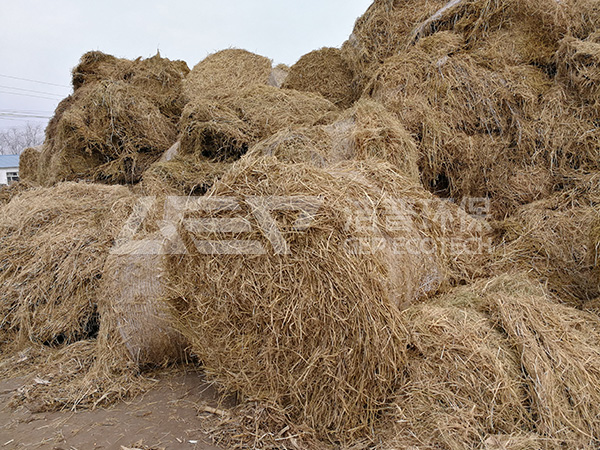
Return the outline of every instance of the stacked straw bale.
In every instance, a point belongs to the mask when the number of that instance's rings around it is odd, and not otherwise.
[[[164,294],[161,253],[144,255],[133,252],[123,252],[110,256],[123,237],[123,230],[131,226],[128,219],[134,208],[135,199],[126,187],[73,183],[60,183],[50,188],[32,188],[15,197],[4,207],[0,223],[0,278],[3,288],[0,298],[0,373],[15,374],[21,365],[31,375],[30,365],[37,364],[36,372],[42,370],[48,383],[41,385],[30,379],[15,401],[34,402],[36,409],[46,410],[76,405],[83,406],[106,404],[138,391],[145,383],[139,376],[141,368],[175,362],[184,356],[185,342],[170,326],[170,318],[161,300]],[[149,234],[145,225],[141,227],[141,237]]]
[[[89,179],[114,183],[133,183],[139,181],[144,170],[159,158],[162,152],[171,146],[176,139],[178,121],[183,107],[182,80],[189,70],[183,62],[164,59],[158,55],[145,60],[140,59],[133,61],[119,59],[97,52],[84,54],[80,63],[73,71],[74,94],[61,102],[46,130],[46,142],[39,161],[39,181],[45,185],[67,180]]]
[[[419,181],[418,152],[415,142],[396,117],[379,104],[367,99],[363,99],[341,114],[339,118],[331,124],[297,129],[286,128],[253,146],[250,151],[250,155],[265,155],[274,156],[280,161],[289,163],[300,162],[311,162],[316,165],[323,167],[343,161],[374,159],[390,163],[403,175],[416,181]]]
[[[250,146],[286,127],[301,127],[329,123],[337,117],[338,108],[320,95],[263,85],[257,85],[238,92],[236,96],[228,97],[218,101],[205,99],[191,102],[186,105],[181,121],[181,155],[198,154],[208,158],[223,161],[237,159],[248,151]]]
[[[39,160],[42,149],[42,145],[37,147],[31,147],[24,149],[19,158],[19,180],[34,183],[38,182],[37,181],[37,176]]]
[[[357,97],[352,88],[353,74],[346,62],[342,57],[339,48],[323,48],[304,55],[292,66],[282,87],[288,89],[295,89],[301,91],[319,93],[336,105],[343,109],[349,108]]]
[[[381,163],[352,163],[323,170],[310,164],[287,165],[269,157],[242,158],[207,193],[207,206],[180,227],[189,255],[169,257],[170,301],[180,322],[179,327],[211,378],[231,390],[285,412],[290,421],[308,425],[322,437],[349,440],[370,433],[370,429],[390,400],[406,360],[406,328],[398,314],[404,306],[432,294],[451,277],[456,258],[445,245],[453,237],[473,237],[457,223],[443,225],[425,210],[432,197],[412,181],[396,173],[391,166]],[[265,211],[257,204],[241,200],[238,212],[222,203],[224,199],[239,198],[240,191],[246,199],[280,200],[284,202]],[[236,218],[245,225],[244,230],[216,232],[205,224]],[[318,209],[300,214],[296,203],[318,201]],[[395,227],[390,211],[403,218]],[[278,224],[269,221],[270,214]]]
[[[1,245],[0,250],[2,264],[0,274],[3,287],[0,303],[3,321],[2,331],[16,331],[23,342],[31,342],[54,344],[69,343],[89,337],[97,332],[98,311],[96,298],[105,260],[121,225],[130,213],[132,199],[126,188],[66,183],[48,189],[38,188],[27,191],[14,198],[4,209],[0,224]]]
[[[597,361],[600,357],[600,322],[595,315],[554,302],[538,283],[530,281],[524,274],[516,273],[478,282],[471,286],[459,288],[426,304],[411,307],[402,314],[409,333],[409,351],[401,385],[389,419],[396,423],[392,432],[386,422],[381,433],[394,436],[387,443],[404,448],[414,447],[451,449],[460,447],[494,449],[526,449],[595,448],[599,435],[598,403],[600,374]]]
[[[272,72],[272,63],[268,58],[240,49],[227,49],[210,55],[196,65],[186,78],[184,85],[184,94],[188,102],[203,100],[218,100],[237,95],[240,91],[257,86],[268,85],[270,76]]]
[[[515,267],[519,267],[532,273],[563,301],[580,306],[600,295],[600,278],[597,274],[597,265],[599,254],[597,231],[600,215],[599,174],[586,177],[587,185],[579,180],[579,188],[572,188],[519,208],[514,215],[498,225],[502,235],[502,243],[496,248],[495,265],[496,272],[503,272]]]

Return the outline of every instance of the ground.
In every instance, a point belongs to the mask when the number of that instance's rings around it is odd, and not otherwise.
[[[133,448],[152,449],[219,450],[202,430],[203,422],[213,413],[204,411],[218,406],[216,393],[197,372],[168,377],[159,381],[157,386],[146,394],[126,403],[119,403],[110,408],[91,411],[71,411],[47,413],[33,413],[23,406],[16,410],[9,408],[8,403],[14,392],[22,386],[23,379],[0,380],[0,449],[48,449],[52,450],[125,449]]]

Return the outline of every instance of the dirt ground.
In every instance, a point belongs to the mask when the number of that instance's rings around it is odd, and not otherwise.
[[[219,450],[202,430],[202,421],[207,419],[210,413],[199,412],[204,406],[217,407],[217,395],[198,372],[173,376],[159,381],[155,388],[129,402],[119,403],[108,409],[89,411],[42,413],[33,413],[24,407],[15,410],[8,407],[8,403],[14,392],[22,386],[23,379],[0,380],[0,450],[19,449],[50,449],[54,450],[123,449],[140,448],[146,450],[170,449],[201,450]]]

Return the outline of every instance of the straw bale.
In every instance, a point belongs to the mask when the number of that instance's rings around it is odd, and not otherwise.
[[[315,165],[325,167],[342,161],[376,159],[388,162],[406,177],[419,181],[419,173],[417,164],[418,152],[415,142],[396,117],[379,104],[369,99],[362,99],[351,108],[343,112],[333,124],[299,129],[285,129],[251,147],[250,154],[274,156],[282,162],[311,162]]]
[[[181,155],[196,154],[209,158],[220,160],[234,160],[245,154],[251,145],[270,136],[285,127],[298,127],[329,123],[337,117],[338,108],[318,94],[302,92],[268,86],[256,86],[236,93],[237,95],[217,102],[204,100],[188,103],[184,111],[181,122]]]
[[[100,51],[91,51],[82,55],[79,63],[72,71],[72,84],[75,91],[84,85],[111,79],[117,80],[121,78],[126,66],[132,61],[118,58]]]
[[[292,66],[282,87],[302,91],[319,93],[336,105],[343,109],[350,107],[357,97],[352,87],[353,74],[337,48],[323,48],[309,53],[303,56]]]
[[[180,117],[184,104],[182,93],[183,79],[191,72],[184,61],[172,61],[166,58],[162,58],[159,53],[148,59],[138,58],[134,60],[122,59],[97,51],[87,52],[82,56],[79,64],[73,70],[72,82],[75,91],[84,86],[105,81],[125,81],[143,90],[148,98],[157,106],[164,115],[175,121]]]
[[[33,183],[37,183],[37,174],[40,155],[42,149],[42,145],[37,147],[31,147],[24,149],[20,156],[19,161],[19,179],[25,181]]]
[[[386,0],[375,0],[362,17],[357,19],[352,34],[342,47],[342,55],[355,75],[354,86],[355,92],[360,93],[380,64],[400,51],[406,37],[413,28],[446,4],[446,0],[430,0],[419,2],[419,4]]]
[[[203,195],[207,192],[217,179],[221,177],[231,165],[230,163],[215,162],[201,158],[197,158],[189,156],[176,156],[168,161],[160,161],[149,167],[143,175],[142,183],[142,187],[146,195],[153,195],[157,196],[166,195],[194,196]]]
[[[498,225],[502,236],[501,245],[497,247],[495,270],[501,272],[517,267],[529,271],[562,300],[577,306],[600,295],[600,278],[597,274],[597,265],[599,249],[594,241],[594,231],[600,216],[600,197],[598,193],[598,179],[596,175],[596,188],[585,194],[577,189],[568,189],[546,198],[521,207],[513,216]]]
[[[577,93],[580,101],[587,103],[597,108],[600,104],[600,55],[600,32],[595,32],[586,39],[582,41],[571,36],[564,38],[560,43],[560,48],[557,54],[558,77],[571,89]]]
[[[465,52],[444,56],[427,53],[421,46],[429,37],[421,39],[411,51],[389,59],[374,78],[369,89],[370,96],[392,110],[418,141],[422,182],[437,194],[458,199],[466,197],[491,197],[494,216],[501,219],[532,199],[541,198],[551,190],[554,177],[567,168],[598,169],[598,129],[593,125],[592,112],[578,107],[568,92],[553,83],[541,69],[531,66],[507,66],[500,70],[493,70],[479,64]],[[537,187],[532,187],[534,179],[542,179],[548,180]],[[524,182],[521,174],[538,177]]]
[[[553,58],[561,39],[570,34],[583,39],[596,30],[600,20],[600,12],[593,0],[455,0],[425,1],[416,3],[387,0],[376,0],[362,17],[357,20],[353,33],[342,47],[343,54],[355,74],[355,82],[359,88],[364,86],[386,59],[403,53],[422,38],[448,31],[461,35],[464,41],[464,48],[472,52],[472,56],[483,64],[500,67],[504,64],[518,65],[523,64],[537,64],[552,72]]]
[[[170,300],[180,321],[179,330],[185,335],[209,376],[227,389],[282,411],[291,423],[305,423],[322,437],[347,440],[366,435],[389,401],[405,359],[405,331],[399,313],[403,306],[434,293],[445,280],[448,255],[444,255],[444,242],[458,227],[446,230],[420,202],[432,201],[431,195],[384,163],[355,162],[323,170],[308,164],[287,165],[269,157],[255,158],[243,157],[214,185],[204,200],[215,203],[179,226],[189,254],[169,257]],[[241,199],[238,212],[217,203],[224,198],[239,198],[239,192],[247,199],[284,200],[282,205],[269,208],[267,216]],[[233,233],[214,233],[202,227],[208,221],[234,219],[249,225]],[[299,216],[294,201],[319,199],[320,207]],[[305,232],[301,227],[305,216],[311,219]],[[416,240],[417,249],[408,250],[409,240]],[[395,226],[389,212],[395,212],[398,221]],[[270,214],[278,225],[265,222]],[[280,240],[273,227],[280,228]],[[426,240],[427,248],[418,246]]]
[[[133,183],[138,182],[142,172],[160,156],[176,140],[177,126],[184,104],[182,93],[183,79],[190,70],[183,61],[171,61],[158,55],[151,58],[131,60],[121,59],[98,52],[90,52],[83,55],[80,63],[73,71],[74,94],[63,100],[58,106],[46,129],[46,139],[39,163],[39,182],[44,185],[51,185],[57,182],[84,179],[114,183]]]
[[[106,405],[147,388],[151,383],[141,373],[157,365],[177,362],[184,356],[185,342],[169,325],[170,316],[162,305],[164,291],[163,262],[161,254],[125,252],[123,244],[131,236],[122,234],[124,227],[133,232],[129,219],[135,200],[126,187],[71,183],[61,183],[51,188],[34,188],[12,199],[0,220],[0,278],[3,288],[0,298],[0,376],[25,376],[24,385],[13,400],[15,406],[26,403],[30,409],[42,411],[64,408],[84,408]],[[152,239],[153,235],[144,230],[149,226],[142,224],[140,236]],[[130,246],[146,244],[136,239]],[[113,252],[116,242],[120,252]],[[35,378],[46,380],[40,384]]]
[[[103,81],[79,88],[73,96],[70,106],[65,110],[60,112],[60,118],[52,130],[54,136],[48,140],[41,155],[39,176],[41,184],[50,185],[58,181],[82,179],[92,179],[118,183],[130,183],[138,181],[142,173],[149,165],[157,160],[165,149],[169,148],[176,139],[176,127],[144,93],[141,89],[123,81],[119,82]]]
[[[531,414],[528,410],[519,360],[506,336],[494,328],[494,324],[486,315],[471,308],[464,308],[437,303],[413,306],[404,312],[402,318],[408,329],[409,337],[409,349],[405,366],[402,371],[402,382],[391,405],[388,420],[393,419],[395,425],[381,431],[386,435],[393,434],[389,448],[429,448],[434,449],[479,448],[480,444],[491,436],[505,435],[510,436],[527,429],[531,422]]]
[[[184,93],[187,101],[218,100],[236,95],[242,90],[256,86],[268,84],[272,69],[272,63],[268,58],[240,49],[228,49],[211,54],[194,67],[187,77],[184,84]]]
[[[115,254],[108,257],[102,275],[101,293],[98,302],[104,327],[118,330],[119,335],[131,358],[137,366],[160,365],[179,361],[185,358],[185,349],[187,345],[182,335],[173,329],[170,315],[166,303],[162,300],[166,294],[164,257],[161,252],[142,242],[130,246],[125,254]],[[150,235],[148,239],[156,239],[160,236]]]
[[[98,313],[95,298],[106,257],[120,226],[130,212],[130,195],[126,188],[67,183],[49,189],[37,188],[22,193],[5,206],[0,222],[0,262],[0,278],[3,288],[0,294],[0,314],[3,332],[12,329],[18,333],[22,342],[28,341],[51,344],[69,343],[92,336],[97,332]]]
[[[600,319],[596,315],[559,304],[548,297],[540,286],[514,275],[506,275],[482,284],[483,308],[505,333],[518,353],[530,398],[530,403],[536,432],[550,440],[556,440],[569,448],[595,448],[600,439]]]

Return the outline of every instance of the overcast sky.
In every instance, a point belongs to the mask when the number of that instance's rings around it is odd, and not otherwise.
[[[204,0],[172,0],[168,2],[153,0],[0,0],[0,128],[22,126],[26,121],[15,118],[14,114],[25,114],[51,116],[59,100],[70,93],[70,72],[85,51],[98,50],[125,58],[150,57],[159,49],[163,57],[185,60],[191,68],[211,52],[230,47],[243,48],[271,58],[276,63],[292,64],[305,53],[326,46],[339,46],[351,33],[355,19],[367,9],[372,0],[310,0],[296,1],[274,0],[224,0],[220,2]],[[49,84],[33,83],[21,79],[41,81]],[[37,119],[44,125],[47,120]]]

